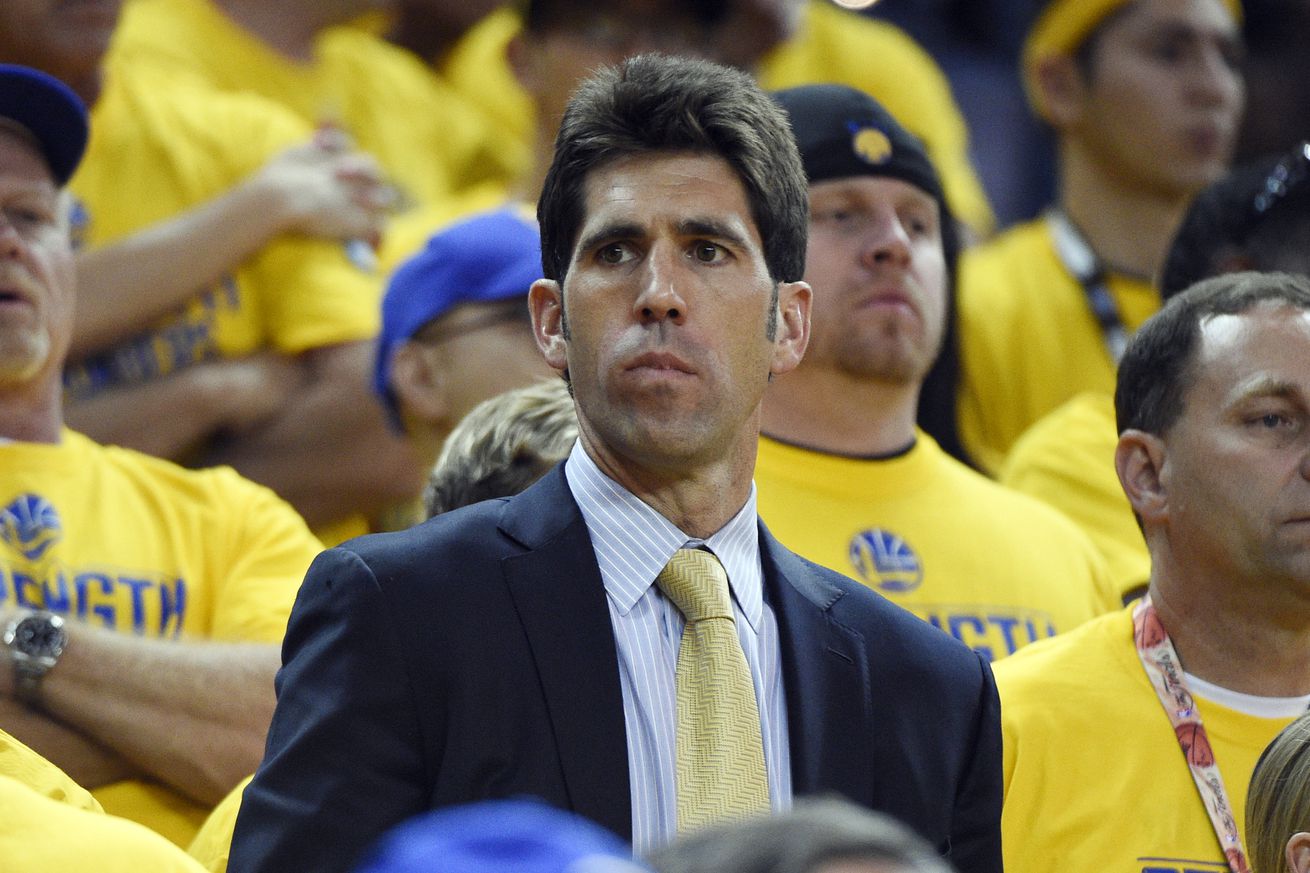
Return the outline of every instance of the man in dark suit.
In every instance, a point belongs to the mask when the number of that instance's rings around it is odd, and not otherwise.
[[[699,822],[756,809],[785,809],[794,795],[831,790],[908,822],[966,873],[1000,871],[1001,766],[997,700],[989,669],[974,653],[851,581],[805,561],[779,545],[757,521],[752,480],[762,396],[768,379],[796,367],[808,341],[810,290],[801,280],[806,244],[806,179],[782,111],[743,74],[703,62],[644,55],[597,74],[578,90],[565,117],[539,207],[544,273],[529,296],[538,345],[573,388],[581,436],[567,461],[521,495],[448,513],[410,531],[361,539],[321,555],[306,579],[289,626],[266,757],[243,799],[230,858],[233,871],[344,870],[386,828],[430,807],[527,793],[592,818],[646,850]]]

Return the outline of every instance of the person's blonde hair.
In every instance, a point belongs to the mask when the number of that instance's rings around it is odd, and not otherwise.
[[[1310,742],[1310,712],[1296,720],[1279,733],[1262,754],[1253,771],[1247,798],[1245,817],[1247,850],[1253,873],[1288,873],[1286,847],[1289,840],[1296,833],[1310,831]]]
[[[572,397],[562,379],[550,379],[485,400],[468,413],[448,436],[425,489],[423,500],[427,518],[484,500],[513,495],[526,488],[568,455],[579,432]]]

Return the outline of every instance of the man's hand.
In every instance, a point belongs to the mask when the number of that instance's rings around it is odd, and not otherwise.
[[[375,241],[380,235],[386,214],[395,204],[395,190],[384,183],[376,160],[369,155],[353,150],[344,135],[330,129],[320,132],[312,142],[292,147],[273,157],[251,180],[250,184],[262,188],[269,196],[284,231],[332,239],[359,239]]]

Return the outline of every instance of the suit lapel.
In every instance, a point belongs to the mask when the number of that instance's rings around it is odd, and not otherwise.
[[[821,791],[835,791],[866,805],[873,795],[873,719],[866,643],[860,635],[834,621],[830,609],[845,593],[822,578],[788,550],[781,546],[761,524],[761,545],[766,593],[778,619],[794,794],[800,796]]]
[[[554,735],[562,774],[573,810],[630,840],[632,824],[625,721],[615,645],[603,584],[584,521],[568,489],[561,466],[555,469],[536,485],[508,503],[500,527],[531,550],[504,560],[505,578],[534,657]]]

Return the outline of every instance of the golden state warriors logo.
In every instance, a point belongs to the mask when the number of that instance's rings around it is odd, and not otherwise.
[[[853,567],[861,579],[871,586],[888,593],[903,594],[918,589],[923,579],[922,564],[917,554],[901,537],[888,530],[876,528],[858,533],[852,540],[849,547],[849,556]]]
[[[40,496],[31,493],[20,495],[0,511],[0,538],[10,547],[30,561],[38,560],[62,537],[62,529],[60,520],[54,506]]]
[[[878,165],[886,163],[892,156],[893,147],[890,139],[882,131],[870,126],[858,126],[852,122],[850,126],[852,134],[852,150],[860,158],[869,164]]]

